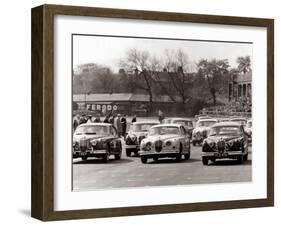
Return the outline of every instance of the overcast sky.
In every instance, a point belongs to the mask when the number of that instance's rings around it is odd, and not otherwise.
[[[118,72],[120,68],[119,64],[120,60],[125,58],[126,49],[134,48],[141,50],[147,50],[152,55],[160,58],[164,56],[165,49],[176,50],[180,48],[188,55],[189,61],[195,63],[202,58],[207,59],[228,59],[231,67],[236,67],[237,65],[236,61],[237,57],[249,55],[252,59],[252,45],[245,43],[236,43],[216,42],[200,41],[178,40],[146,39],[148,38],[132,38],[91,36],[73,35],[73,65],[75,69],[79,64],[90,63],[95,63],[110,67],[114,72]]]

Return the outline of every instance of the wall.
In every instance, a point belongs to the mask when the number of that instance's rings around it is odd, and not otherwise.
[[[1,225],[41,225],[42,223],[29,217],[30,211],[30,122],[30,44],[31,40],[30,33],[30,8],[41,4],[46,1],[11,1],[2,1],[0,10],[1,20],[0,52],[1,64],[0,76],[1,80],[0,87],[0,97],[1,109],[0,113],[1,123],[0,131],[1,135],[1,171],[0,201],[1,215],[0,219]],[[225,0],[170,0],[166,1],[146,0],[138,1],[120,0],[116,1],[112,0],[105,1],[99,0],[88,1],[84,0],[55,0],[49,0],[48,3],[80,5],[151,10],[185,12],[207,14],[215,14],[252,17],[264,17],[275,18],[275,62],[280,62],[280,41],[281,19],[279,1],[269,0],[265,1]],[[281,158],[277,141],[275,148],[276,170],[276,208],[266,208],[235,210],[188,213],[147,216],[127,217],[107,219],[55,222],[50,225],[114,225],[170,225],[174,224],[181,225],[253,225],[273,225],[280,225],[280,190],[281,181],[280,177],[281,167],[279,163]],[[276,137],[280,134],[280,120],[278,116],[281,112],[279,98],[281,91],[276,89],[275,95]],[[280,80],[280,65],[276,64],[275,69],[275,86],[281,85]]]

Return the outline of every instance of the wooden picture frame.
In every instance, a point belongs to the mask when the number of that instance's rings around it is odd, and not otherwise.
[[[84,7],[51,5],[43,5],[32,9],[32,117],[32,188],[31,213],[32,217],[45,221],[56,220],[108,217],[151,214],[159,214],[181,212],[243,208],[273,206],[274,204],[274,23],[273,19],[250,18],[188,14],[117,9]],[[267,161],[267,198],[263,199],[255,199],[232,201],[226,201],[161,205],[114,208],[89,209],[62,211],[54,211],[54,155],[53,151],[54,107],[54,15],[86,16],[90,17],[119,18],[147,20],[214,24],[223,25],[233,25],[263,27],[267,29]]]

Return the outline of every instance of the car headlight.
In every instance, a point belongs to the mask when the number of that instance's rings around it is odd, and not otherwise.
[[[207,139],[207,143],[212,149],[215,145],[215,142],[213,141],[208,141]]]
[[[172,142],[170,141],[166,141],[166,146],[171,146]]]
[[[94,146],[96,146],[98,142],[97,140],[94,140],[90,143]]]

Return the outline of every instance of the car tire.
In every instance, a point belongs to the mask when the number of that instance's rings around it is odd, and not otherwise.
[[[205,157],[202,157],[202,164],[204,165],[208,165],[209,159]]]
[[[190,151],[189,153],[184,155],[185,160],[189,160],[190,158]]]
[[[86,156],[84,156],[80,158],[84,161],[86,161],[88,157]]]
[[[176,161],[180,162],[182,159],[182,151],[183,147],[181,143],[180,142],[179,153],[176,157]]]
[[[121,158],[121,151],[119,154],[115,154],[115,156],[114,154],[115,160],[120,160]]]
[[[243,161],[248,161],[248,152],[247,154],[243,156]]]
[[[142,156],[141,158],[141,162],[144,164],[147,163],[147,157]]]
[[[192,141],[193,146],[196,146],[196,142],[194,141]]]
[[[243,164],[244,156],[242,154],[240,157],[239,155],[237,159],[239,164]]]
[[[126,156],[129,157],[131,156],[131,151],[127,150],[126,151]]]

